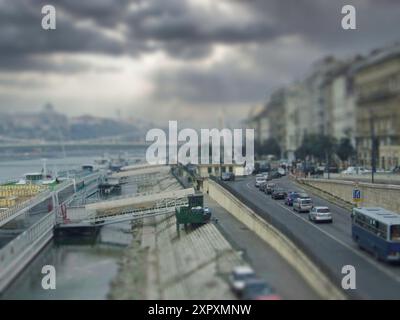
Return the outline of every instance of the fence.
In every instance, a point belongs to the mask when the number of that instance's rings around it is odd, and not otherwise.
[[[16,217],[33,207],[45,200],[51,196],[51,192],[50,190],[46,190],[35,197],[27,200],[16,205],[0,213],[0,226],[1,226],[7,223]]]
[[[30,260],[34,256],[35,252],[38,252],[47,241],[43,242],[42,245],[39,244],[40,240],[45,238],[47,235],[50,240],[49,232],[53,229],[55,221],[55,213],[52,211],[46,215],[10,242],[0,250],[0,292],[6,284],[12,280],[12,279]]]

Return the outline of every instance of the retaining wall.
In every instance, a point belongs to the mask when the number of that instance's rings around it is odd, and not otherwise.
[[[352,203],[352,193],[355,188],[360,189],[362,193],[362,198],[361,206],[374,207],[381,207],[400,214],[400,185],[395,185],[364,183],[361,182],[356,185],[356,183],[351,181],[324,179],[298,179],[298,182],[306,184],[330,194],[347,202]]]

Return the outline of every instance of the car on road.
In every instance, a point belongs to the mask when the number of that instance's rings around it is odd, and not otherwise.
[[[400,166],[397,166],[393,168],[392,167],[391,172],[394,174],[400,174]]]
[[[269,195],[272,194],[273,191],[276,186],[276,184],[274,183],[267,183],[266,187],[265,188],[265,193]]]
[[[328,207],[320,206],[316,206],[311,209],[308,216],[310,221],[317,222],[328,222],[332,223],[333,222],[332,215]]]
[[[260,191],[265,192],[266,186],[267,186],[267,182],[263,182],[265,183],[260,184],[259,189]]]
[[[235,179],[235,175],[231,172],[223,172],[221,176],[221,180],[224,181],[234,181]]]
[[[253,270],[250,266],[236,266],[232,271],[229,277],[229,282],[232,289],[236,294],[241,295],[246,283],[246,281],[252,280],[257,278],[256,277],[255,273]]]
[[[258,279],[255,279],[247,281],[246,282],[242,292],[242,299],[247,300],[281,300],[281,297],[277,294],[274,291],[264,280]]]
[[[313,206],[313,203],[311,198],[297,197],[293,203],[293,210],[299,212],[299,213],[304,212],[310,212]]]
[[[256,177],[255,183],[255,187],[259,188],[261,184],[266,182],[266,179],[263,177]]]
[[[274,188],[274,189],[271,195],[272,199],[276,199],[274,200],[281,199],[285,199],[286,195],[285,189],[277,187],[279,188]]]
[[[286,195],[285,201],[284,203],[288,206],[293,206],[293,204],[294,200],[298,198],[300,193],[296,192],[291,191],[293,192],[288,192],[287,197]]]
[[[370,171],[362,167],[355,167],[351,166],[341,172],[341,174],[346,175],[352,175],[363,174],[370,173]]]
[[[282,177],[283,175],[277,171],[274,171],[270,173],[269,178],[272,179],[278,179]]]

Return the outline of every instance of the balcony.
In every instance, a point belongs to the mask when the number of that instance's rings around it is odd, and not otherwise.
[[[397,96],[399,94],[396,92],[389,90],[374,92],[368,94],[358,95],[357,99],[357,103],[360,104],[379,102],[386,100],[391,99]]]

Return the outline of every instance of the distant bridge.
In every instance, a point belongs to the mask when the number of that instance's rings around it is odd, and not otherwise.
[[[9,151],[15,151],[26,152],[36,150],[46,151],[58,149],[65,149],[66,151],[70,150],[107,148],[107,149],[130,148],[144,148],[149,145],[144,142],[140,142],[132,141],[134,142],[115,141],[111,140],[107,141],[90,140],[84,141],[72,141],[66,142],[62,144],[59,142],[48,142],[36,141],[27,141],[15,143],[0,143],[0,152]]]

